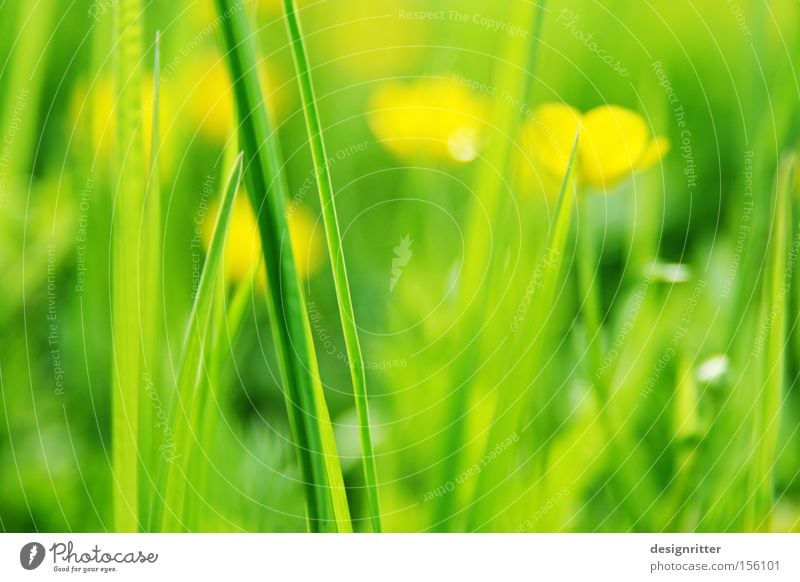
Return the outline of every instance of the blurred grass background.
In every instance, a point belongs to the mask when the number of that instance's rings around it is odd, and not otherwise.
[[[753,488],[746,483],[759,443],[753,439],[754,405],[766,376],[750,355],[760,330],[761,281],[773,220],[773,186],[780,157],[796,146],[800,127],[800,5],[794,0],[680,0],[637,6],[618,0],[546,3],[531,93],[513,105],[523,113],[541,102],[564,101],[584,112],[606,102],[641,113],[654,135],[669,136],[673,149],[661,164],[590,200],[605,322],[611,417],[631,450],[609,446],[587,380],[577,294],[568,274],[552,310],[555,320],[548,362],[539,378],[549,389],[520,413],[529,423],[510,436],[515,446],[486,442],[492,411],[486,402],[504,371],[486,348],[499,345],[509,326],[503,314],[518,304],[551,218],[557,187],[534,161],[522,135],[499,135],[487,112],[496,95],[493,75],[505,43],[517,37],[533,43],[532,22],[511,22],[509,3],[435,0],[300,1],[333,180],[353,298],[367,369],[385,531],[485,529],[571,531],[800,529],[800,397],[796,384],[800,346],[794,326],[800,297],[794,284],[788,296],[783,394],[771,506],[761,515],[746,516]],[[5,278],[0,290],[0,408],[0,523],[5,531],[92,531],[112,528],[110,454],[110,291],[114,114],[112,24],[113,0],[27,3],[10,0],[0,5],[0,266]],[[163,195],[164,371],[143,399],[157,419],[172,406],[168,379],[177,362],[203,256],[203,237],[236,134],[232,89],[220,49],[219,19],[210,0],[144,4],[144,46],[161,30],[161,187]],[[251,301],[236,335],[225,337],[213,434],[204,435],[204,468],[194,493],[192,528],[203,531],[304,531],[304,503],[263,302]],[[357,530],[366,510],[348,368],[338,319],[307,138],[279,1],[253,0],[243,5],[257,25],[262,83],[285,156],[295,227],[291,241],[302,265],[312,328]],[[467,243],[485,244],[506,261],[493,284],[508,295],[486,294],[477,351],[463,349],[475,339],[452,313]],[[489,241],[465,241],[468,213],[483,193],[474,189],[485,145],[498,138],[513,141],[511,166],[504,175],[500,228]],[[467,518],[479,477],[466,474],[488,447],[498,446],[517,470],[487,500],[489,521]],[[455,464],[449,464],[454,387],[485,363],[496,375],[467,377],[474,384]],[[240,249],[226,256],[230,296],[251,260],[248,222],[231,225]],[[375,119],[393,98],[396,107],[432,98],[445,113],[390,121]],[[466,127],[465,150],[429,146],[450,123]],[[652,261],[684,264],[687,281],[669,271],[646,272]],[[172,454],[168,430],[154,422],[153,436]],[[702,365],[722,353],[728,364],[708,376]],[[149,119],[151,81],[145,79],[142,119]],[[392,145],[411,131],[423,132],[421,140]],[[524,370],[507,387],[523,392]]]

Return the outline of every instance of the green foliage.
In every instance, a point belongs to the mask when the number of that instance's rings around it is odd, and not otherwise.
[[[800,531],[800,369],[797,153],[800,121],[797,97],[800,8],[796,1],[740,2],[736,8],[707,0],[684,0],[634,11],[626,1],[526,2],[325,2],[206,0],[197,3],[79,2],[67,6],[11,0],[0,4],[0,272],[0,419],[0,528],[10,531]],[[672,148],[655,163],[631,166],[607,188],[590,179],[592,153],[619,159],[642,139],[617,136],[613,122],[587,129],[587,113],[605,104],[620,105],[642,122],[646,140],[663,135]],[[541,105],[570,104],[583,124],[576,150],[569,132],[542,122]],[[558,145],[567,171],[553,171],[547,157]]]

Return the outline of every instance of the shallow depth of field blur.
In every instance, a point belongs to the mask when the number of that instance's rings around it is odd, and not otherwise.
[[[795,275],[800,227],[800,181],[780,183],[800,143],[800,6],[796,0],[549,1],[530,11],[543,22],[514,21],[517,2],[434,0],[300,0],[299,7],[327,148],[355,315],[364,356],[383,531],[800,531],[800,282]],[[0,530],[113,531],[111,290],[114,283],[113,218],[119,176],[114,165],[117,111],[112,0],[61,2],[0,2]],[[185,453],[172,437],[176,371],[224,180],[238,149],[236,109],[214,1],[143,2],[142,131],[149,145],[154,39],[160,30],[160,178],[163,238],[154,277],[162,277],[156,371],[141,378],[140,405],[151,421],[139,429],[158,456],[157,473]],[[263,294],[267,281],[255,274],[260,258],[255,215],[244,193],[236,201],[223,260],[226,308],[242,285],[253,284],[242,321],[213,348],[219,356],[203,427],[190,443],[194,454],[183,529],[198,531],[306,531],[305,500]],[[295,69],[280,0],[248,0],[242,4],[257,32],[259,73],[268,111],[278,133],[289,189],[287,218],[355,530],[370,531],[353,394]],[[644,167],[629,167],[611,180],[592,180],[580,160],[576,203],[563,251],[545,254],[565,166],[547,158],[561,128],[543,127],[542,104],[568,104],[581,114],[603,105],[618,105],[662,147]],[[578,282],[582,243],[594,257],[589,284],[599,303],[599,333],[587,333],[585,291]],[[141,531],[160,529],[149,513],[160,502],[143,470],[139,478]],[[543,304],[537,280],[553,260],[561,266],[552,299]],[[594,144],[601,152],[630,147],[611,126]],[[783,217],[789,232],[777,240]]]

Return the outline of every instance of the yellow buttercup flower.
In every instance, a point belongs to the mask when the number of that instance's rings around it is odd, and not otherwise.
[[[240,192],[236,198],[227,235],[223,262],[226,279],[237,283],[248,278],[261,260],[262,250],[257,221],[250,202],[245,192]],[[324,257],[324,249],[319,228],[315,228],[316,222],[308,209],[301,205],[295,205],[287,215],[290,236],[294,259],[298,274],[301,280],[306,280],[321,267]],[[214,205],[207,214],[203,224],[203,242],[207,250],[213,234],[214,221],[218,213],[218,205]],[[261,284],[265,283],[265,270],[263,265],[257,281]]]
[[[669,150],[669,140],[664,137],[651,137],[645,120],[635,112],[616,105],[602,105],[583,114],[571,106],[561,103],[545,103],[536,108],[531,120],[527,123],[522,144],[547,171],[558,177],[565,174],[575,136],[580,125],[577,167],[578,181],[594,188],[609,188],[631,173],[648,168],[664,157]]]
[[[71,110],[75,131],[87,131],[93,154],[102,157],[110,155],[113,141],[116,137],[117,95],[115,86],[110,75],[105,75],[97,78],[89,89],[84,83],[79,84],[72,99]],[[145,151],[148,158],[151,144],[153,107],[153,76],[145,73],[142,79],[140,120]],[[164,113],[171,111],[172,103],[169,93],[163,83],[159,89],[159,114],[160,124],[163,132],[163,122],[169,115]],[[160,154],[163,163],[170,160],[163,139]]]
[[[368,120],[373,133],[391,151],[400,158],[413,160],[421,157],[462,162],[469,162],[476,158],[481,148],[485,114],[485,103],[465,87],[453,80],[443,79],[423,79],[410,84],[391,82],[384,84],[373,94],[370,102]]]
[[[211,141],[221,143],[231,136],[235,126],[236,120],[233,89],[230,76],[223,58],[215,53],[209,52],[189,62],[183,70],[181,85],[187,93],[184,105],[186,117],[202,136]],[[279,76],[263,64],[259,71],[262,92],[265,97],[267,108],[273,122],[284,113],[286,102],[286,92],[277,85],[275,81]]]

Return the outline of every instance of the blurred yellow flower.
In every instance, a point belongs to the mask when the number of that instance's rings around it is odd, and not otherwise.
[[[97,77],[89,89],[84,82],[79,84],[72,99],[71,112],[75,132],[87,131],[92,152],[99,157],[110,156],[112,143],[116,136],[117,94],[111,75],[104,75]],[[149,156],[152,132],[153,98],[153,76],[147,73],[142,79],[141,110],[140,118],[146,155]],[[162,84],[159,91],[159,121],[163,131],[163,122],[166,116],[164,111],[171,111],[172,104],[169,93]],[[162,162],[170,156],[162,141]],[[75,142],[81,144],[79,139]]]
[[[409,84],[394,82],[385,83],[374,92],[370,100],[368,121],[374,134],[391,151],[400,158],[415,159],[426,156],[438,160],[451,160],[459,162],[469,162],[476,158],[481,148],[485,114],[485,103],[466,87],[451,79],[422,79]]]
[[[180,84],[186,94],[184,107],[189,123],[206,139],[219,143],[223,142],[231,136],[234,129],[236,120],[233,89],[230,76],[224,59],[216,53],[208,52],[192,60],[183,68]],[[259,71],[262,89],[271,118],[275,122],[285,110],[286,100],[286,90],[276,85],[275,80],[280,77],[263,64]]]
[[[242,190],[236,199],[227,236],[224,257],[224,269],[226,278],[234,283],[248,278],[261,260],[262,251],[257,221],[248,196]],[[301,205],[295,205],[287,215],[291,243],[297,271],[301,280],[306,280],[321,267],[324,257],[324,249],[319,229],[315,229],[316,222],[308,209]],[[203,224],[203,244],[207,250],[213,234],[214,223],[219,207],[215,204],[207,214]],[[262,265],[258,280],[259,284],[265,284],[265,270]]]
[[[557,177],[563,176],[566,170],[572,145],[579,126],[581,133],[579,142],[577,175],[581,183],[598,188],[609,188],[631,173],[648,168],[663,158],[669,152],[669,140],[664,137],[651,138],[645,119],[633,111],[614,105],[603,105],[582,114],[571,106],[561,103],[545,103],[536,108],[524,131],[523,145],[546,170]]]
[[[210,34],[205,32],[207,26],[215,28],[219,26],[219,22],[223,19],[217,10],[214,2],[200,1],[192,2],[192,4],[187,10],[190,18],[192,18],[194,27],[207,37]],[[242,3],[245,9],[251,14],[262,16],[280,17],[282,14],[283,4],[283,0],[246,0]],[[298,3],[302,6],[307,4],[309,0],[303,0]]]

